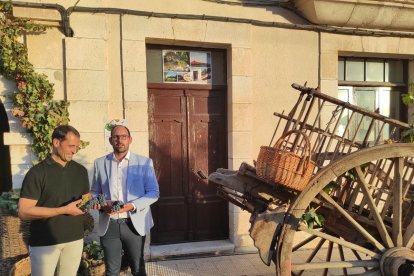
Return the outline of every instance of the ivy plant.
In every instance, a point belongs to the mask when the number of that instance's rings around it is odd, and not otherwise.
[[[53,84],[49,82],[46,75],[35,72],[34,67],[28,60],[28,54],[26,46],[21,42],[21,38],[26,34],[38,34],[46,31],[46,27],[32,22],[28,19],[14,17],[12,12],[13,6],[10,1],[0,1],[0,72],[5,78],[16,82],[16,89],[11,95],[13,102],[12,114],[16,117],[20,119],[23,127],[33,136],[31,148],[40,161],[45,159],[51,150],[52,140],[51,136],[55,127],[69,123],[68,102],[53,100],[54,90]],[[81,141],[81,148],[87,145],[87,142]]]

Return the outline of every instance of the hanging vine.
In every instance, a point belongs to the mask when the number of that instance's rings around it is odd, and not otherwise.
[[[17,90],[12,93],[13,106],[12,113],[15,117],[19,118],[23,126],[33,137],[31,148],[40,161],[45,159],[50,152],[52,141],[51,136],[55,127],[62,124],[68,124],[69,120],[68,105],[70,104],[66,101],[57,101],[53,100],[54,91],[53,84],[48,81],[46,75],[36,73],[33,66],[28,59],[27,47],[20,40],[25,34],[32,33],[38,34],[45,31],[46,27],[32,22],[28,19],[17,18],[13,16],[12,11],[13,6],[11,2],[0,2],[0,72],[6,79],[15,81],[17,85]],[[81,145],[86,146],[85,141]]]

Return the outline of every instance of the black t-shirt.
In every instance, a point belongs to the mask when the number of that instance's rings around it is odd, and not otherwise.
[[[60,207],[81,198],[81,196],[89,191],[89,184],[87,170],[81,165],[74,161],[68,162],[64,168],[50,157],[31,168],[24,178],[20,197],[30,199],[37,200],[37,206],[42,207]],[[60,215],[45,219],[32,220],[30,227],[30,235],[29,244],[32,246],[42,246],[53,245],[78,240],[84,237],[82,216]]]

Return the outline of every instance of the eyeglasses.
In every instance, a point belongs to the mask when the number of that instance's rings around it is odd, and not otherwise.
[[[116,139],[121,140],[125,140],[129,138],[131,136],[127,135],[123,134],[125,135],[113,135],[109,137],[114,140]]]

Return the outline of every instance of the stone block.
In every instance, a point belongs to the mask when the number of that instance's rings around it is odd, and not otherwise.
[[[228,161],[228,165],[229,169],[234,170],[238,170],[243,162],[245,162],[249,164],[253,164],[252,160],[251,159],[243,158],[229,158]]]
[[[147,91],[146,72],[124,72],[124,89],[125,101],[147,101]]]
[[[249,221],[251,215],[249,212],[245,211],[240,211],[242,212],[235,213],[234,216],[234,222],[233,220],[234,226],[234,234],[238,235],[249,234],[249,230],[251,225]]]
[[[46,75],[49,82],[53,84],[54,90],[54,94],[53,99],[56,100],[64,100],[65,98],[64,83],[64,71],[59,69],[36,69],[36,72],[41,73]]]
[[[342,38],[343,36],[336,34],[326,33],[322,32],[320,35],[321,45],[320,44],[321,50],[321,52],[334,52],[340,50],[342,50],[340,46],[342,42]],[[346,36],[344,37],[348,37],[350,36]]]
[[[105,124],[107,120],[107,102],[89,101],[71,101],[69,108],[70,120],[70,124],[74,126],[78,131],[83,132],[102,132]]]
[[[107,152],[105,146],[107,141],[104,134],[103,129],[103,124],[102,127],[101,132],[81,132],[81,139],[90,143],[86,148],[80,150],[76,155],[76,161],[81,163],[85,165],[88,164],[93,164],[95,159],[105,155]]]
[[[229,22],[207,21],[207,26],[204,41],[213,43],[230,44],[234,47],[250,48],[252,43],[251,28],[251,24],[242,24]]]
[[[31,34],[26,36],[26,40],[28,51],[28,58],[35,68],[52,69],[63,70],[63,62],[64,58],[63,53],[63,42],[64,36],[58,28],[51,28],[46,30],[46,32],[39,35]],[[53,55],[53,58],[50,56]]]
[[[37,158],[31,150],[31,147],[27,145],[10,145],[9,149],[10,153],[10,161],[12,165],[21,165],[25,164],[28,165],[32,165],[32,161],[37,160]]]
[[[8,120],[9,128],[11,133],[17,132],[26,133],[27,131],[22,125],[20,119],[12,115],[13,103],[9,101],[9,102],[4,103],[4,106]]]
[[[107,81],[108,75],[106,71],[82,70],[67,70],[67,96],[68,100],[72,100],[77,101],[77,100],[100,101],[108,101]]]
[[[330,79],[321,79],[321,82],[320,87],[324,94],[326,94],[336,98],[338,95],[338,82],[335,78],[334,80]]]
[[[124,71],[133,71],[131,72],[139,71],[143,72],[146,71],[146,53],[145,42],[141,41],[123,40],[122,43],[123,68]]]
[[[174,32],[174,39],[179,40],[189,40],[191,37],[191,41],[200,42],[205,41],[206,30],[208,23],[206,20],[192,20],[172,19],[171,22],[172,28]]]
[[[231,93],[229,90],[229,95],[231,95],[231,101],[233,104],[238,103],[252,103],[253,101],[252,80],[253,82],[252,77],[248,76],[242,76],[235,75],[231,76],[231,86],[227,89],[231,89]]]
[[[125,107],[125,115],[128,122],[130,131],[147,132],[148,132],[148,103],[146,102],[126,102]]]
[[[65,38],[66,64],[67,69],[71,69],[92,70],[101,71],[106,70],[107,66],[106,43],[104,40],[98,39],[69,38]]]
[[[6,132],[4,133],[3,134],[4,144],[7,145],[30,145],[32,140],[32,136],[28,133],[18,132]]]
[[[16,189],[21,188],[23,180],[25,176],[28,171],[32,166],[30,163],[30,165],[26,164],[18,164],[14,165],[11,165],[12,179],[13,190],[14,189]]]
[[[252,133],[248,131],[241,131],[237,132],[229,132],[229,143],[228,147],[229,157],[232,158],[251,158],[252,148],[251,150],[252,140]]]
[[[22,7],[14,6],[13,9],[13,16],[17,17],[28,18],[33,18],[37,20],[54,21],[59,21],[62,19],[60,14],[58,10],[50,9],[41,9],[34,7],[33,8],[29,7]]]
[[[253,247],[254,245],[253,241],[249,235],[250,234],[234,234],[234,238],[233,242],[236,248],[235,251],[238,252],[240,247]]]
[[[70,19],[71,27],[74,32],[74,37],[79,38],[88,38],[103,39],[107,39],[107,22],[106,18],[111,15],[106,15],[103,13],[97,13],[93,14],[87,13],[77,13],[75,12],[70,15]],[[120,15],[112,15],[119,18]]]
[[[231,203],[229,203],[229,214],[232,219],[230,221],[232,225],[234,225],[235,217],[239,213],[243,211],[243,209],[242,209],[238,206]]]
[[[174,31],[172,27],[171,20],[170,18],[163,18],[145,17],[129,15],[124,15],[122,18],[122,29],[123,39],[128,40],[136,40],[145,41],[146,38],[170,39],[174,39]]]
[[[410,38],[393,38],[395,39],[398,46],[398,54],[405,54],[410,56],[410,60],[411,58],[413,53],[414,43],[414,39]]]
[[[231,52],[232,50],[231,60],[232,66],[232,70],[231,72],[232,76],[251,76],[252,74],[252,60],[251,49],[249,48],[240,48],[232,47]]]
[[[246,103],[248,104],[233,104],[232,107],[232,119],[230,120],[229,127],[232,131],[252,131],[254,127],[253,124],[253,106],[254,105]]]
[[[331,51],[333,52],[327,52],[321,53],[320,60],[321,58],[321,67],[320,69],[321,79],[330,79],[337,80],[338,78],[338,54],[339,53]]]
[[[0,96],[2,103],[9,102],[11,102],[11,99],[7,96],[11,95],[11,93],[17,89],[16,82],[11,80],[6,79],[3,75],[0,75]]]

